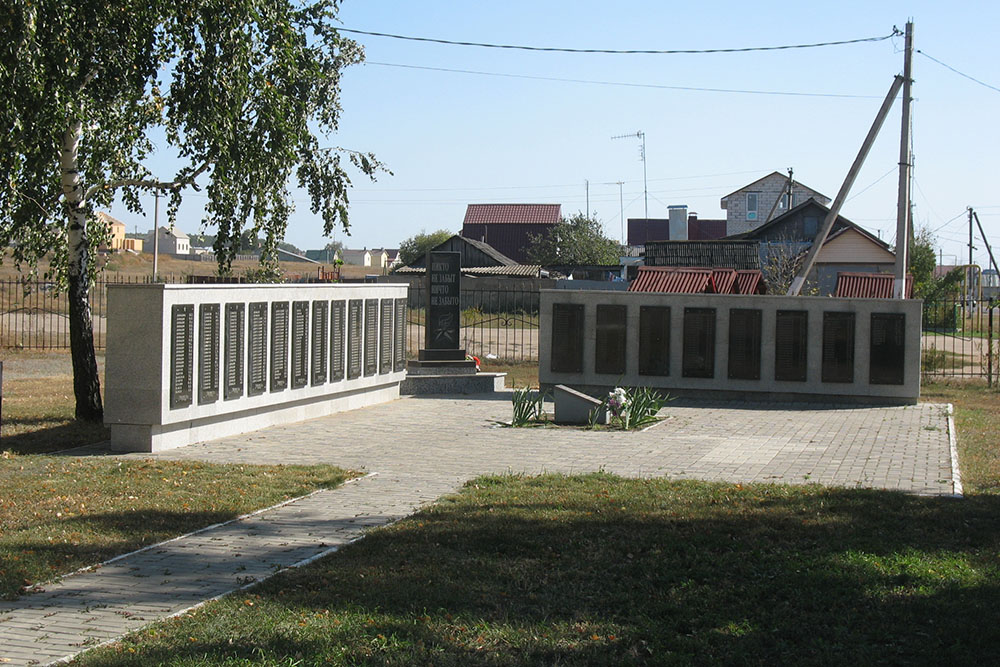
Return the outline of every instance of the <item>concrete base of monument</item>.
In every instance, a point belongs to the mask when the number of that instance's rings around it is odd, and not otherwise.
[[[415,375],[475,375],[477,372],[475,361],[463,359],[459,361],[431,361],[409,360],[407,363],[407,374],[412,376]]]
[[[111,434],[111,448],[116,451],[127,452],[156,452],[229,436],[237,435],[273,426],[297,422],[398,399],[400,395],[400,383],[395,382],[379,387],[370,387],[329,396],[319,396],[282,404],[278,407],[267,409],[259,408],[163,425],[109,423]]]
[[[504,391],[506,373],[497,373],[481,372],[473,374],[412,374],[408,372],[407,376],[400,385],[400,394],[407,395],[450,394],[480,394]]]

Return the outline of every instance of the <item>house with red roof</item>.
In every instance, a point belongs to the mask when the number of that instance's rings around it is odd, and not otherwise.
[[[521,264],[528,263],[527,250],[531,243],[531,238],[544,235],[561,219],[561,204],[468,204],[460,236],[486,243],[497,251]]]

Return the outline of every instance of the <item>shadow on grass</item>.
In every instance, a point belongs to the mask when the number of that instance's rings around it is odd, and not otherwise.
[[[13,430],[30,427],[31,431],[4,436],[0,441],[0,451],[10,451],[17,454],[44,454],[102,442],[110,439],[110,430],[101,423],[71,421],[44,428],[44,424],[53,423],[53,419],[39,418],[4,419],[4,425]]]
[[[359,664],[712,664],[977,663],[1000,647],[1000,499],[986,497],[958,500],[908,496],[892,492],[805,487],[731,486],[689,482],[629,481],[598,475],[583,478],[550,477],[539,480],[480,479],[464,493],[370,537],[312,566],[281,575],[254,589],[257,605],[252,611],[234,599],[213,607],[160,639],[137,644],[136,663],[194,660],[217,662],[235,658]],[[93,655],[95,665],[123,660],[122,648]]]

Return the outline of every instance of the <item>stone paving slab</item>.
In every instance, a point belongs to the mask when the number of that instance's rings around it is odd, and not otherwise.
[[[41,592],[0,604],[0,657],[6,665],[42,664],[56,661],[265,578],[279,570],[316,557],[358,538],[369,527],[383,525],[408,515],[481,473],[536,474],[550,472],[573,474],[602,470],[629,477],[687,478],[736,482],[815,483],[851,487],[887,488],[928,495],[952,495],[955,491],[946,406],[930,404],[880,408],[797,405],[670,403],[663,412],[669,418],[644,432],[602,432],[568,428],[508,429],[496,425],[511,416],[510,393],[492,397],[411,397],[385,404],[150,455],[127,456],[234,463],[329,463],[377,474],[232,523],[174,540],[116,561],[94,571],[66,577]]]

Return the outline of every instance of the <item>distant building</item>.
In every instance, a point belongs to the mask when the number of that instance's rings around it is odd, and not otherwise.
[[[121,250],[126,248],[126,224],[104,212],[97,212],[97,219],[98,223],[103,225],[108,229],[110,237],[108,245],[102,248],[106,250]]]
[[[527,252],[533,236],[543,236],[561,220],[561,204],[469,204],[466,213],[461,233],[463,237],[484,242],[504,255],[519,263],[527,262]]]
[[[699,219],[696,212],[688,212],[687,206],[669,206],[669,218],[656,219],[640,218],[628,218],[627,246],[640,246],[650,241],[715,240],[727,235],[727,220]]]
[[[190,240],[188,235],[176,228],[159,227],[158,252],[162,254],[183,255],[190,255]],[[154,244],[154,231],[150,230],[147,234],[144,243],[145,252],[153,252]]]
[[[775,171],[723,197],[720,204],[722,209],[727,211],[726,236],[748,232],[804,202],[811,198],[825,205],[830,203],[830,198],[794,180],[790,184],[788,176]],[[791,193],[791,201],[789,201],[789,189]]]
[[[366,249],[343,249],[342,254],[342,259],[344,264],[370,267],[372,264],[372,252]]]
[[[309,259],[328,264],[334,264],[338,259],[342,259],[340,251],[327,248],[318,249],[306,250],[304,255]]]

